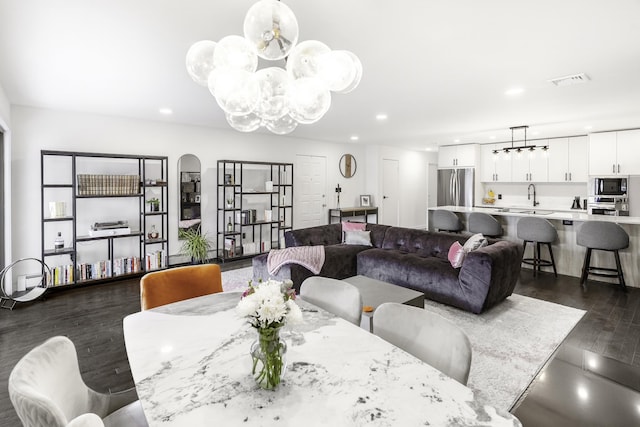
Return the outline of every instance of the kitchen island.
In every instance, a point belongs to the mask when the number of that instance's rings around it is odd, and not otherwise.
[[[494,216],[502,225],[505,234],[502,238],[522,243],[517,237],[517,223],[520,218],[528,216],[540,217],[549,220],[558,231],[558,239],[552,246],[558,274],[580,277],[582,270],[586,249],[576,244],[577,229],[586,221],[608,221],[618,223],[629,235],[629,248],[620,251],[620,257],[627,287],[640,287],[640,217],[609,216],[603,215],[590,215],[583,211],[563,211],[530,207],[477,207],[441,206],[432,208],[428,210],[444,209],[458,213],[466,226],[468,215],[472,212],[482,212]],[[616,267],[613,253],[601,251],[593,251],[591,266]],[[533,245],[528,245],[524,257],[529,258],[533,256]],[[615,279],[596,277],[597,280],[617,283]],[[542,253],[542,258],[548,258],[546,250],[543,246]],[[523,268],[531,268],[527,264],[523,264]],[[552,271],[550,267],[543,271]]]

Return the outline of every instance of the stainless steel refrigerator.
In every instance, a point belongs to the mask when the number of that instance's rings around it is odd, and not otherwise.
[[[466,206],[470,207],[474,206],[474,168],[465,168],[463,169],[439,169],[437,181],[437,206]]]

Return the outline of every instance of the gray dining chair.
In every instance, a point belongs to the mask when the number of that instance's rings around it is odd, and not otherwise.
[[[420,308],[397,303],[383,303],[376,309],[373,319],[373,330],[374,334],[402,349],[466,386],[470,370],[472,355],[471,344],[466,334],[455,324],[436,313]]]
[[[75,347],[71,340],[63,336],[56,336],[31,350],[16,364],[10,375],[8,383],[9,397],[24,427],[91,427],[95,426],[120,427],[147,427],[148,425],[134,389],[118,393],[108,394],[97,392],[87,386],[81,376]]]
[[[440,231],[459,232],[463,229],[463,225],[461,221],[455,213],[451,211],[442,209],[439,209],[432,211],[432,224],[435,230]]]
[[[362,298],[359,289],[349,283],[335,279],[317,276],[313,276],[304,280],[300,288],[300,297],[304,300],[336,315],[360,327],[363,305]]]
[[[503,230],[499,221],[491,215],[481,212],[473,212],[469,214],[468,221],[468,231],[474,234],[479,233],[489,237],[497,237],[502,236]]]
[[[627,290],[619,254],[619,250],[625,249],[629,247],[629,235],[621,226],[613,222],[597,221],[587,221],[582,224],[578,230],[576,237],[576,243],[586,248],[580,283],[584,285],[587,280],[589,275],[593,275],[603,277],[617,278],[619,286],[625,291]],[[612,252],[615,260],[616,268],[597,266],[592,266],[591,262],[592,250]]]

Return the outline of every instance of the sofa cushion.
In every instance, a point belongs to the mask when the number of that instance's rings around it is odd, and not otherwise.
[[[408,253],[403,251],[379,249],[371,249],[360,253],[357,257],[357,265],[358,274],[379,280],[416,290],[424,293],[426,298],[439,302],[459,307],[466,308],[465,297],[460,286],[458,276],[459,270],[452,268],[448,260],[435,257],[422,257],[414,253]]]
[[[298,246],[329,245],[340,244],[342,241],[342,227],[340,223],[294,230],[290,230],[285,233],[285,246],[288,247]]]
[[[437,257],[448,262],[448,251],[455,240],[463,244],[467,237],[461,235],[448,233],[433,233],[428,231],[398,227],[390,227],[385,236],[384,241],[381,247],[384,249],[393,249],[416,254],[423,257]]]

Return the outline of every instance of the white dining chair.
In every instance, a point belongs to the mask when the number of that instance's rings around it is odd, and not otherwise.
[[[71,340],[63,336],[56,336],[31,350],[15,365],[9,377],[8,386],[10,399],[24,427],[147,427],[148,425],[134,389],[118,393],[108,394],[97,392],[87,386],[81,376],[75,347]]]
[[[471,343],[466,335],[457,325],[437,314],[420,308],[397,303],[383,303],[376,309],[373,319],[373,330],[374,334],[404,350],[466,386],[470,370],[472,355]]]
[[[360,327],[363,305],[362,297],[359,290],[355,286],[343,281],[330,278],[316,276],[312,276],[304,280],[300,288],[300,296],[303,300],[307,301],[336,315]]]

